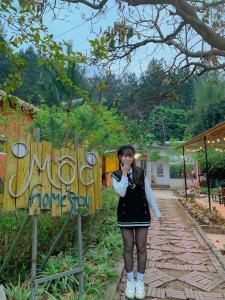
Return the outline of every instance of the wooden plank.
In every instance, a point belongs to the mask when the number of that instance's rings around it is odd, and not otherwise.
[[[7,211],[13,211],[17,208],[29,208],[29,214],[31,215],[40,213],[41,209],[40,204],[42,204],[42,208],[49,203],[49,207],[50,209],[50,200],[48,200],[48,196],[53,194],[58,195],[64,195],[67,197],[64,201],[65,206],[61,208],[58,196],[56,199],[52,198],[52,216],[60,216],[62,212],[69,212],[71,207],[71,203],[68,198],[68,191],[66,188],[66,183],[62,184],[58,176],[59,158],[66,155],[72,157],[72,160],[64,158],[60,163],[67,161],[71,163],[75,167],[76,171],[75,178],[68,188],[78,196],[85,197],[89,196],[90,202],[90,213],[91,215],[95,214],[96,209],[102,208],[102,196],[101,192],[102,182],[102,163],[101,158],[97,152],[93,152],[97,155],[97,162],[92,168],[84,168],[81,175],[81,168],[89,165],[86,160],[84,148],[79,148],[75,151],[68,148],[63,148],[59,150],[54,150],[49,142],[38,143],[31,141],[31,136],[28,135],[18,140],[28,146],[28,154],[23,158],[18,159],[11,153],[11,146],[16,142],[15,138],[9,143],[7,145],[7,152],[6,179],[5,186],[7,186],[12,175],[18,175],[13,182],[13,190],[15,193],[22,190],[29,177],[30,171],[32,172],[30,183],[26,191],[15,201],[9,194],[6,187],[5,190],[3,208]],[[68,184],[74,176],[73,168],[68,164],[64,164],[61,170],[61,179]],[[50,170],[50,178],[60,186],[60,190],[52,185],[48,177],[47,170],[46,158],[49,158]],[[29,207],[28,199],[32,189],[33,189],[33,195],[40,193],[40,195],[35,197],[31,207]],[[37,163],[33,163],[33,169],[31,170],[30,169],[35,156],[41,168],[45,165],[45,169],[41,172]],[[95,182],[90,185],[86,185],[85,182],[89,182],[95,177]],[[43,207],[43,201],[45,195],[45,204]],[[40,187],[36,185],[40,183]],[[80,203],[84,202],[81,199]]]
[[[42,143],[38,143],[33,141],[31,141],[31,163],[34,156],[36,156],[40,165],[43,163],[41,163],[42,151]],[[32,176],[30,184],[30,192],[35,185],[40,184],[41,184],[41,173],[38,168],[37,164],[35,162],[32,174]],[[38,214],[40,213],[39,200],[37,196],[33,201],[32,205],[29,208],[29,214],[31,215]],[[34,189],[35,193],[41,193],[41,187],[39,186]]]
[[[99,204],[98,209],[102,209],[103,205],[102,192],[102,155],[99,155],[98,153],[99,161],[99,170],[98,174],[99,186],[99,199],[100,203]]]
[[[95,192],[94,183],[90,184],[92,185],[87,185],[87,196],[89,197],[90,201],[90,215],[94,215],[95,213],[95,208],[96,204],[95,203]],[[90,170],[90,168],[86,168],[86,180],[87,182],[91,182],[94,178],[94,169],[92,165]],[[87,163],[86,161],[86,165],[90,165]]]
[[[71,191],[75,193],[77,196],[79,193],[79,187],[78,182],[79,184],[78,177],[78,171],[79,173],[78,166],[78,152],[73,150],[69,150],[71,151],[69,153],[71,157],[75,162],[74,164],[76,173],[75,180],[72,182],[71,187]]]
[[[42,154],[41,158],[42,166],[46,160],[47,159],[49,161],[45,168],[43,172],[41,172],[41,182],[42,186],[41,190],[43,202],[42,200],[42,209],[51,209],[50,199],[49,198],[51,194],[52,190],[52,186],[47,173],[48,164],[50,164],[49,168],[50,170],[50,175],[51,173],[51,143],[47,142],[48,141],[43,141],[42,144]]]
[[[26,156],[18,159],[17,186],[17,193],[19,193],[24,187],[29,177],[30,171],[30,151],[31,135],[29,134],[28,133],[26,137],[19,138],[19,142],[24,143],[27,147],[27,151],[28,151]],[[16,199],[16,208],[28,208],[29,206],[29,195],[30,189],[29,185],[28,187],[24,193]]]
[[[70,179],[70,174],[69,176],[70,168],[68,164],[64,164],[62,168],[61,169],[61,173],[62,179],[66,182],[68,182]],[[63,201],[62,212],[63,213],[67,212],[69,211],[71,206],[68,197]],[[69,155],[69,149],[67,148],[62,148],[61,151],[61,157],[65,155]],[[62,185],[62,196],[67,195],[67,187],[63,182]],[[69,160],[67,159],[63,159],[61,163]]]
[[[55,188],[57,187],[52,186],[52,194],[53,192],[56,196],[57,195],[62,193],[62,188],[61,190],[62,185],[58,177],[58,173],[57,175],[58,169],[58,162],[60,158],[60,150],[58,149],[53,149],[52,147],[51,162],[51,170],[52,178],[55,183],[60,186],[60,189]],[[53,199],[52,202],[52,217],[61,216],[61,206],[58,205],[58,199]]]
[[[9,194],[9,184],[10,178],[14,175],[18,176],[17,175],[17,161],[18,161],[13,154],[11,150],[12,145],[16,142],[18,141],[14,139],[9,139],[7,144],[6,147],[6,169],[4,187],[4,191],[3,210],[6,211],[15,211],[16,207],[16,199]],[[16,179],[15,177],[12,183],[12,190],[15,194],[16,192]]]
[[[98,153],[96,151],[92,151],[96,156],[97,157],[97,161],[95,165],[93,167],[93,175],[95,180],[93,185],[94,189],[94,203],[95,213],[98,208],[99,194],[99,187],[98,176],[97,174],[99,166],[99,162]]]
[[[95,209],[102,209],[102,157],[98,154],[100,153],[95,152],[95,153],[97,157],[97,162],[94,168],[94,170],[95,178],[96,178],[94,186],[95,186],[95,201],[96,205]]]
[[[86,163],[84,159],[84,148],[81,148],[81,147],[77,149],[78,155],[78,159],[79,175],[79,195],[84,197],[85,196],[87,195],[87,189],[85,185],[81,182],[81,176],[84,183],[85,181],[86,183],[86,171],[85,169],[82,173],[81,171],[82,165],[83,167]]]
[[[72,183],[70,187],[71,191],[72,192],[76,194],[77,197],[79,194],[79,188],[78,171],[79,171],[78,168],[78,152],[73,150],[72,150],[71,149],[69,153],[71,157],[75,162],[72,164],[74,165],[76,174],[75,179]],[[71,171],[70,175],[71,177],[73,176],[72,171]]]

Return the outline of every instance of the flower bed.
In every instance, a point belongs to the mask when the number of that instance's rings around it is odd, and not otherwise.
[[[224,222],[224,218],[220,215],[218,210],[214,207],[212,207],[212,210],[203,207],[195,201],[194,197],[189,197],[188,200],[184,199],[178,199],[182,205],[193,218],[201,225],[209,225],[214,226],[216,225],[225,228]]]

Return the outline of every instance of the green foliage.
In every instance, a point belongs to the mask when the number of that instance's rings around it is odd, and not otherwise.
[[[91,94],[94,100],[99,104],[99,100],[104,98],[105,103],[109,108],[113,106],[117,107],[124,114],[131,120],[137,119],[141,123],[145,122],[154,108],[158,106],[165,106],[174,109],[182,109],[186,110],[191,108],[193,105],[193,82],[194,78],[190,78],[185,82],[179,85],[176,90],[172,92],[168,95],[162,96],[169,88],[171,84],[178,80],[182,76],[189,75],[179,68],[173,76],[169,77],[165,74],[166,70],[166,64],[164,60],[160,60],[152,59],[146,69],[139,77],[133,73],[125,73],[120,77],[108,72],[102,75],[98,75],[91,79]],[[104,87],[99,90],[99,86]],[[162,129],[160,126],[160,132]],[[152,127],[151,129],[150,128],[152,134]]]
[[[58,109],[54,106],[49,108],[46,104],[42,104],[40,109],[35,115],[34,121],[32,124],[32,128],[40,128],[41,130],[41,139],[44,140],[50,141],[52,142],[54,147],[56,147],[61,148],[61,147],[63,143],[63,138],[67,129],[67,113]]]
[[[195,96],[195,104],[194,109],[188,112],[187,119],[189,125],[186,130],[186,133],[196,135],[214,126],[219,122],[224,121],[225,109],[225,87],[224,82],[217,73],[213,73],[210,75],[205,76],[196,82],[194,90]]]
[[[123,244],[120,231],[117,226],[116,220],[117,195],[114,191],[108,190],[103,190],[103,205],[104,209],[97,211],[96,215],[82,218],[83,246],[84,276],[84,284],[85,294],[82,299],[84,300],[91,299],[96,300],[107,297],[107,288],[109,284],[115,282],[119,275],[116,270],[116,264],[117,260],[122,258]],[[21,239],[21,241],[12,260],[10,272],[5,274],[5,280],[10,281],[7,286],[7,295],[14,300],[29,299],[30,281],[28,279],[30,275],[30,252],[31,228],[28,227]],[[63,236],[53,255],[48,262],[45,269],[37,274],[40,276],[46,276],[55,274],[59,272],[70,270],[78,265],[77,241],[74,240],[74,235],[76,228],[74,220],[71,220],[66,228]],[[77,299],[79,279],[78,275],[70,276],[41,285],[38,290],[38,300],[45,299],[69,299],[73,300]],[[39,223],[39,245],[38,266],[49,248],[50,242],[56,235],[65,220],[66,216],[59,218],[52,218],[46,214],[40,216]],[[5,241],[11,241],[22,222],[21,213],[19,213],[19,224],[12,215],[2,213],[0,220],[0,236]],[[7,245],[1,242],[0,253],[4,254],[7,249]],[[26,266],[23,271],[18,263],[21,259]],[[18,273],[21,275],[22,281],[17,282]],[[28,252],[28,259],[24,260],[24,253]],[[26,245],[24,240],[28,240]],[[64,254],[60,253],[64,250]],[[1,262],[3,257],[0,257]]]
[[[54,64],[54,61],[49,65],[39,63],[41,56],[40,52],[35,51],[34,47],[30,46],[25,50],[21,50],[17,53],[19,58],[24,61],[24,67],[21,71],[21,81],[20,86],[14,88],[14,94],[20,98],[37,106],[41,104],[43,100],[48,106],[57,105],[55,106],[60,106],[62,102],[70,102],[70,100],[82,97],[86,100],[89,100],[86,91],[87,87],[87,83],[78,64],[74,61],[63,68],[66,75],[72,82],[73,86],[70,86],[60,78],[61,71],[57,64]],[[3,86],[6,79],[9,73],[14,70],[15,66],[0,50],[0,63],[2,67],[0,70],[0,84]],[[71,47],[67,46],[69,50]]]
[[[148,124],[148,128],[149,127],[153,128],[153,132],[156,140],[161,141],[161,142],[170,140],[171,138],[175,138],[179,140],[182,140],[184,135],[185,128],[187,127],[187,123],[185,121],[186,115],[186,111],[182,109],[168,108],[170,107],[162,106],[158,106],[154,109],[153,109],[149,116]]]
[[[44,270],[40,272],[40,276],[44,277],[71,270],[76,267],[77,264],[78,266],[78,259],[73,256],[68,255],[64,255],[62,252],[56,256],[51,256]],[[51,294],[63,294],[71,290],[75,289],[79,285],[79,281],[77,281],[76,277],[72,275],[70,275],[61,279],[57,279],[52,282],[49,282],[43,285],[44,290]]]
[[[8,73],[3,83],[2,87],[7,94],[4,98],[7,99],[8,94],[12,92],[21,85],[21,73],[26,65],[25,60],[21,58],[19,54],[14,51],[26,43],[31,43],[39,51],[40,55],[38,62],[40,65],[44,64],[50,67],[53,66],[58,69],[58,76],[62,83],[63,81],[69,88],[77,89],[77,88],[68,76],[65,67],[65,63],[86,63],[84,56],[79,52],[74,52],[70,47],[67,54],[64,54],[64,47],[68,47],[68,42],[64,41],[57,43],[54,39],[53,35],[48,32],[48,28],[44,24],[43,19],[36,2],[26,1],[20,1],[16,3],[13,1],[5,0],[1,1],[0,10],[1,17],[10,28],[10,34],[6,35],[1,27],[0,36],[0,53],[6,57],[9,57],[9,61],[12,68]]]
[[[182,178],[183,176],[183,166],[181,165],[176,165],[172,164],[174,165],[170,165],[170,177],[173,178]]]
[[[125,127],[127,139],[128,144],[129,143],[135,143],[140,151],[146,148],[151,145],[154,139],[154,138],[153,134],[149,132],[149,128],[147,127],[146,123],[142,123],[137,120],[128,121],[128,119],[126,118],[124,118]]]
[[[66,145],[70,139],[70,141],[74,141],[74,136],[76,132],[78,145],[82,145],[90,149],[94,149],[99,151],[102,153],[109,148],[112,148],[120,144],[124,138],[124,132],[123,125],[116,110],[115,109],[107,110],[107,108],[103,106],[92,106],[86,103],[73,109],[71,113],[67,113],[54,107],[50,108],[43,104],[41,108],[37,113],[32,127],[37,127],[41,128],[41,138],[53,142],[54,146],[59,147],[63,144]]]
[[[156,151],[152,151],[150,154],[150,160],[152,161],[156,161],[160,159],[161,158],[160,153],[157,149]]]
[[[213,187],[215,183],[215,179],[224,179],[225,177],[225,153],[221,153],[216,151],[212,149],[210,151],[210,148],[208,152],[209,172],[210,178],[212,186]],[[204,173],[205,171],[206,166],[205,163],[205,154],[202,152],[198,152],[197,155],[198,160],[203,170]]]
[[[4,152],[4,144],[0,142],[0,152]]]
[[[20,281],[16,284],[18,285],[12,285],[14,284],[10,283],[5,287],[5,292],[7,296],[9,299],[18,300],[28,300],[30,299],[30,295],[31,293],[29,289],[26,284],[21,284]]]
[[[94,57],[94,60],[98,61],[99,60],[107,59],[108,57],[108,49],[106,44],[106,40],[104,36],[103,36],[99,39],[89,40],[89,42],[93,49],[92,49],[91,53]]]

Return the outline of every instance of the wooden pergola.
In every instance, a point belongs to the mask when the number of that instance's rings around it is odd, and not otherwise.
[[[204,151],[205,155],[206,172],[206,176],[208,192],[208,195],[209,207],[211,211],[211,204],[210,181],[209,174],[208,153],[208,149],[212,149],[219,152],[225,152],[225,121],[224,121],[209,129],[194,137],[188,141],[178,146],[177,148],[182,148],[183,150],[183,166],[184,170],[185,188],[185,194],[187,199],[187,186],[186,167],[186,163],[185,154],[188,153],[194,153],[200,151]]]

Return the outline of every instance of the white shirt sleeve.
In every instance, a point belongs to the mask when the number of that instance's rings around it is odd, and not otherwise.
[[[126,176],[122,176],[120,181],[117,181],[112,175],[113,186],[115,191],[122,197],[124,197],[125,196],[128,184],[128,177]]]
[[[156,218],[162,217],[161,216],[161,214],[158,208],[156,199],[151,187],[149,180],[146,175],[145,178],[145,189],[146,197],[150,206],[151,207]]]

